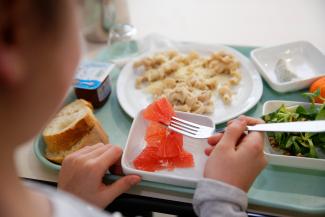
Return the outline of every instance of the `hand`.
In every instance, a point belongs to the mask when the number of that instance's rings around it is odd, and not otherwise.
[[[212,179],[222,181],[237,187],[247,192],[257,176],[267,164],[263,151],[264,138],[263,133],[255,132],[250,132],[246,135],[244,133],[247,125],[252,125],[264,122],[261,120],[243,116],[239,117],[239,118],[229,122],[224,133],[219,133],[209,138],[208,142],[211,146],[205,150],[206,153],[209,157],[205,166],[204,177]]]
[[[105,208],[110,203],[121,194],[129,190],[133,186],[140,182],[141,178],[135,175],[131,175],[125,176],[110,185],[105,185],[102,181],[102,179],[108,169],[115,163],[119,161],[122,153],[121,148],[110,144],[105,145],[101,143],[91,146],[87,146],[67,156],[63,162],[59,177],[59,182],[58,187],[63,190],[69,192],[94,205],[101,208]]]

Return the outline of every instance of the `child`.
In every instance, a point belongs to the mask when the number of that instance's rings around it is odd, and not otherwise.
[[[80,58],[79,41],[76,20],[76,0],[0,0],[0,150],[0,175],[0,216],[12,217],[25,216],[41,217],[84,216],[110,216],[97,208],[103,208],[118,196],[138,183],[141,178],[135,175],[125,176],[111,185],[107,186],[102,183],[102,177],[106,170],[119,160],[122,150],[116,146],[99,144],[83,148],[67,157],[62,166],[59,179],[59,188],[72,194],[56,191],[44,186],[22,183],[18,177],[14,163],[14,150],[20,144],[34,137],[46,124],[60,106],[73,79],[73,74]],[[204,179],[200,180],[194,196],[194,208],[199,216],[245,216],[245,210],[247,206],[247,198],[246,193],[256,177],[266,164],[262,149],[263,139],[262,134],[254,132],[247,134],[243,134],[247,125],[257,124],[258,120],[247,117],[241,117],[230,122],[224,134],[217,134],[207,140],[211,146],[205,151],[209,156],[204,173]],[[80,198],[75,198],[72,193]]]

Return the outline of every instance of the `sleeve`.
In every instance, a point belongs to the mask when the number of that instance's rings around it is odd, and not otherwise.
[[[62,190],[52,188],[52,187],[39,184],[27,181],[23,181],[25,185],[35,191],[42,193],[49,201],[51,205],[52,211],[52,217],[76,217],[74,216],[81,217],[123,217],[119,212],[113,213],[108,213],[103,210],[99,209],[88,203],[83,201],[79,198],[66,192],[60,191]]]
[[[198,183],[194,196],[193,203],[194,209],[197,215],[201,217],[207,217],[216,216],[221,217],[225,216],[238,217],[242,217],[247,216],[246,212],[248,200],[245,192],[238,188],[220,181],[217,181],[209,179],[201,179]]]

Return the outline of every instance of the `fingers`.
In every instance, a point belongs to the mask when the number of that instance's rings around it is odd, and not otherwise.
[[[110,167],[109,170],[112,174],[119,175],[121,176],[124,175],[121,163],[121,159],[116,162],[115,163],[115,164]]]
[[[106,187],[106,190],[103,191],[104,197],[107,201],[107,203],[109,203],[115,199],[117,197],[122,194],[126,192],[132,187],[137,184],[141,181],[141,177],[140,177],[136,175],[127,175],[129,176],[125,176],[119,179],[109,186]]]
[[[223,135],[223,133],[218,133],[208,138],[208,144],[211,145],[211,146],[205,149],[205,153],[208,157],[210,155],[213,150],[216,144],[217,145],[221,139]]]
[[[94,159],[99,156],[112,146],[111,144],[105,144],[107,145],[98,146],[89,152],[84,154],[82,157],[85,159]]]
[[[238,118],[240,120],[244,120],[247,124],[248,125],[253,125],[265,123],[264,122],[262,119],[250,117],[242,115]]]
[[[235,119],[237,120],[233,120],[231,124],[229,124],[226,128],[223,136],[219,142],[218,146],[220,147],[221,146],[229,148],[233,148],[235,150],[238,140],[240,140],[242,135],[246,129],[246,127],[247,125],[245,120]]]
[[[210,155],[214,149],[215,147],[216,146],[211,146],[205,149],[205,153],[207,156],[211,156]]]
[[[261,119],[257,118],[255,118],[243,115],[240,115],[238,118],[231,120],[227,122],[227,126],[231,124],[234,120],[238,119],[243,120],[247,122],[247,125],[252,125],[264,123],[265,122]]]
[[[83,164],[85,165],[87,169],[92,168],[91,171],[95,170],[98,175],[102,175],[103,174],[114,164],[120,160],[122,154],[122,150],[120,147],[109,144],[105,145],[101,143],[92,146],[86,147],[82,149],[67,156],[63,163],[64,164],[68,163],[72,165],[79,165]],[[116,170],[116,172],[121,172],[121,170]]]
[[[255,118],[242,115],[236,119],[227,122],[227,126],[223,137],[219,138],[219,139],[220,144],[222,139],[222,144],[228,144],[229,147],[233,146],[236,150],[236,144],[241,143],[241,138],[245,138],[242,136],[245,130],[247,125],[253,125],[257,124],[264,123],[264,121],[260,119]],[[216,142],[218,138],[213,138],[213,139],[210,137],[212,141],[210,142]],[[205,153],[209,153],[210,149],[209,149],[205,151],[207,152]]]
[[[238,151],[250,156],[254,157],[260,155],[264,155],[263,151],[264,145],[264,134],[259,132],[250,132],[249,134],[245,136],[238,147]]]
[[[242,159],[246,159],[246,163],[252,160],[250,159],[254,159],[254,163],[251,163],[251,170],[256,172],[254,173],[256,173],[254,177],[256,177],[263,169],[267,164],[267,160],[266,159],[263,151],[264,147],[264,134],[259,132],[251,132],[244,138],[238,147],[237,154],[241,156]],[[247,191],[248,189],[250,187],[247,187]]]
[[[62,166],[64,166],[67,164],[71,166],[72,165],[78,165],[85,161],[87,159],[83,157],[90,153],[94,150],[96,150],[104,145],[103,143],[99,143],[94,145],[88,146],[86,146],[72,153],[67,155],[64,159],[62,163]]]
[[[98,167],[102,170],[106,170],[114,164],[120,160],[122,154],[122,150],[120,147],[113,145],[112,145],[99,156],[96,159],[96,160]]]
[[[83,155],[89,153],[94,150],[102,146],[104,146],[104,144],[102,143],[97,143],[99,144],[92,145],[88,145],[75,152],[74,152],[69,155]]]
[[[246,126],[249,125],[254,125],[262,123],[264,123],[264,121],[260,119],[255,118],[242,115],[236,119],[232,120],[227,123],[227,127],[226,130],[228,129],[237,128],[237,130],[232,130],[238,133],[242,130],[245,124],[245,130],[241,132],[243,133],[246,130]],[[237,139],[231,141],[236,141],[237,146],[235,146],[235,149],[239,149],[242,143],[242,139],[246,140],[246,136],[245,135],[244,137],[242,133],[240,137],[238,137],[238,134],[236,134],[235,138]],[[251,134],[249,138],[253,137],[254,138],[259,135],[263,135],[264,134],[260,134],[250,133]],[[229,139],[232,137],[230,136],[229,137],[224,139]],[[244,125],[242,125],[238,123],[242,123]],[[260,141],[256,140],[257,143]],[[233,134],[229,134],[227,135],[232,135]],[[264,143],[262,142],[261,142],[262,144]]]
[[[223,133],[218,133],[208,138],[208,144],[212,145],[216,145],[221,139],[223,135]]]

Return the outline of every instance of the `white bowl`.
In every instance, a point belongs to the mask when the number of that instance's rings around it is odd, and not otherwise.
[[[266,48],[260,48],[256,49],[251,52],[251,57],[258,70],[263,77],[273,89],[279,92],[285,92],[294,91],[308,87],[314,80],[321,76],[325,74],[325,56],[314,46],[311,43],[304,41],[295,42]],[[277,64],[280,59],[282,59],[288,67],[297,77],[289,81],[281,82],[277,77],[275,69]]]
[[[319,157],[323,157],[315,159],[317,158],[300,157],[283,155],[280,151],[274,150],[271,146],[267,136],[265,136],[264,152],[268,160],[269,164],[284,166],[291,167],[309,169],[317,170],[321,170],[325,171],[325,162],[324,155]],[[263,115],[268,114],[275,111],[283,104],[290,107],[290,106],[301,105],[305,107],[311,106],[310,105],[310,103],[299,102],[293,101],[287,101],[273,100],[271,101],[266,101],[263,106]]]
[[[187,187],[195,187],[199,179],[203,177],[204,168],[207,158],[204,152],[204,149],[209,146],[206,139],[195,139],[184,136],[184,149],[193,154],[195,166],[191,168],[176,168],[172,171],[164,170],[153,172],[149,172],[135,169],[132,162],[139,155],[146,145],[144,138],[148,122],[143,119],[142,111],[137,114],[137,115],[132,124],[122,158],[122,166],[124,174],[136,174],[141,176],[143,180],[145,180]],[[176,112],[176,116],[205,126],[213,127],[214,125],[211,119],[206,116],[181,112]]]

